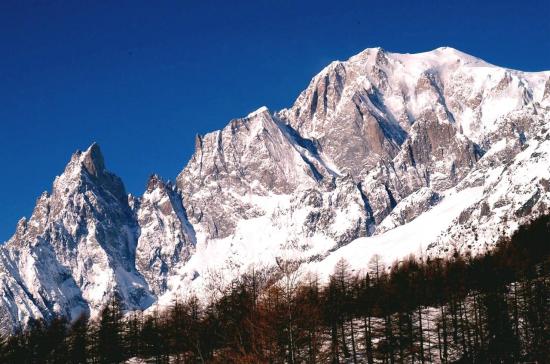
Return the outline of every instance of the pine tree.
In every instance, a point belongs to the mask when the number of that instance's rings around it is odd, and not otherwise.
[[[97,351],[98,359],[100,364],[109,364],[121,362],[125,357],[125,348],[123,344],[123,315],[121,301],[119,296],[116,293],[113,297],[102,311],[100,317],[99,326],[97,332]]]
[[[54,364],[64,364],[68,362],[68,357],[66,348],[67,340],[67,327],[68,325],[65,319],[61,318],[55,318],[46,325],[45,334],[41,346],[44,348],[41,351],[46,359],[48,357],[48,362]]]
[[[67,347],[68,355],[68,361],[73,364],[84,364],[88,362],[88,342],[89,344],[88,337],[89,332],[88,329],[88,319],[86,315],[82,315],[73,323],[69,331],[68,338],[68,343]]]

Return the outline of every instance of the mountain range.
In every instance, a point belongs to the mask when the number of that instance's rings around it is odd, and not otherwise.
[[[0,331],[13,332],[32,319],[51,319],[59,314],[73,320],[83,314],[96,315],[116,291],[127,310],[143,310],[168,304],[192,293],[203,299],[251,268],[273,269],[282,258],[300,262],[303,270],[317,273],[321,279],[331,273],[337,260],[344,257],[355,270],[364,270],[375,253],[388,265],[409,254],[439,256],[460,252],[482,252],[532,218],[548,213],[550,200],[550,72],[523,72],[496,66],[447,46],[419,54],[394,54],[379,48],[369,48],[345,61],[334,61],[315,76],[291,107],[276,112],[263,107],[242,118],[231,120],[223,129],[196,137],[194,154],[173,183],[153,174],[140,197],[127,194],[122,180],[108,170],[98,144],[74,153],[62,174],[55,179],[51,192],[42,193],[30,218],[18,221],[15,234],[0,249]]]

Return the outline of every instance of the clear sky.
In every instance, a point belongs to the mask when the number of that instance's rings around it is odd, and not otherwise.
[[[31,214],[36,199],[43,190],[50,190],[54,177],[60,174],[73,152],[97,141],[103,150],[108,168],[123,178],[129,192],[141,195],[149,174],[155,173],[172,180],[187,162],[193,150],[195,135],[222,128],[230,119],[246,115],[264,104],[274,111],[290,105],[314,74],[332,60],[345,59],[365,48],[378,46],[394,52],[419,52],[443,46],[451,46],[499,65],[525,70],[550,70],[550,1],[397,1],[289,1],[235,1],[193,0],[167,1],[1,0],[0,5],[0,161],[2,165],[0,180],[0,241],[7,240],[13,232],[18,218]]]

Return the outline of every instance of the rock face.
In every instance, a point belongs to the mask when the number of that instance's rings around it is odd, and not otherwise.
[[[138,223],[140,228],[136,251],[136,268],[143,275],[154,295],[159,295],[165,292],[167,288],[167,277],[177,263],[187,261],[193,252],[196,243],[194,230],[187,220],[185,209],[183,208],[182,201],[175,187],[162,181],[158,176],[154,175],[149,180],[146,191],[135,207]]]
[[[74,154],[62,175],[54,181],[52,192],[41,196],[29,221],[21,220],[13,237],[0,250],[0,317],[3,331],[15,330],[31,318],[47,318],[60,314],[73,319],[83,313],[97,314],[115,290],[122,296],[127,309],[145,309],[156,302],[162,305],[191,291],[207,297],[208,287],[223,284],[252,266],[273,267],[277,258],[291,257],[330,271],[335,256],[356,257],[358,268],[365,265],[378,243],[392,259],[415,251],[417,244],[396,247],[402,237],[418,239],[428,254],[447,254],[452,249],[486,250],[501,234],[510,234],[520,223],[548,210],[550,200],[550,72],[528,73],[501,68],[447,47],[420,54],[395,54],[373,47],[343,62],[333,62],[318,74],[291,107],[274,113],[263,107],[243,118],[232,120],[224,129],[197,137],[194,155],[173,184],[152,175],[142,197],[127,196],[121,180],[107,170],[98,145]],[[437,226],[421,225],[427,215],[438,221]]]
[[[181,189],[185,204],[189,211],[192,223],[201,225],[209,238],[225,238],[233,232],[237,221],[256,217],[264,213],[261,208],[255,205],[248,197],[253,195],[262,196],[269,194],[285,195],[299,189],[329,184],[336,174],[324,165],[318,156],[315,146],[309,141],[301,138],[290,126],[284,124],[264,107],[244,118],[233,120],[223,130],[196,137],[196,152],[189,163],[177,178],[177,185]]]

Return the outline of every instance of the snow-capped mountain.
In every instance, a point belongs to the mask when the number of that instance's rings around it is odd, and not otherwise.
[[[145,309],[156,303],[163,305],[192,292],[203,297],[253,266],[270,269],[278,258],[300,259],[306,268],[326,276],[340,257],[347,258],[355,269],[364,269],[373,254],[380,254],[388,263],[410,253],[440,255],[455,250],[483,250],[533,216],[547,212],[550,199],[550,72],[522,72],[495,66],[448,47],[420,54],[395,54],[373,47],[343,62],[333,62],[315,77],[291,107],[274,113],[263,107],[243,118],[232,120],[224,129],[197,137],[195,152],[174,185],[152,175],[142,197],[128,196],[120,179],[106,169],[98,145],[74,154],[62,175],[55,180],[51,194],[42,194],[30,219],[19,221],[15,235],[0,249],[0,313],[2,330],[11,331],[31,319],[61,314],[73,319],[82,313],[96,314],[116,290],[128,309]]]
[[[30,219],[20,221],[15,234],[1,249],[0,282],[2,302],[0,308],[2,319],[0,324],[4,330],[12,328],[32,317],[49,317],[59,314],[74,318],[86,311],[98,311],[116,288],[129,308],[139,308],[154,302],[154,298],[145,279],[136,268],[136,249],[139,226],[129,205],[128,198],[121,180],[106,170],[99,147],[94,144],[87,151],[74,153],[62,176],[56,177],[51,194],[45,193],[40,197]]]

